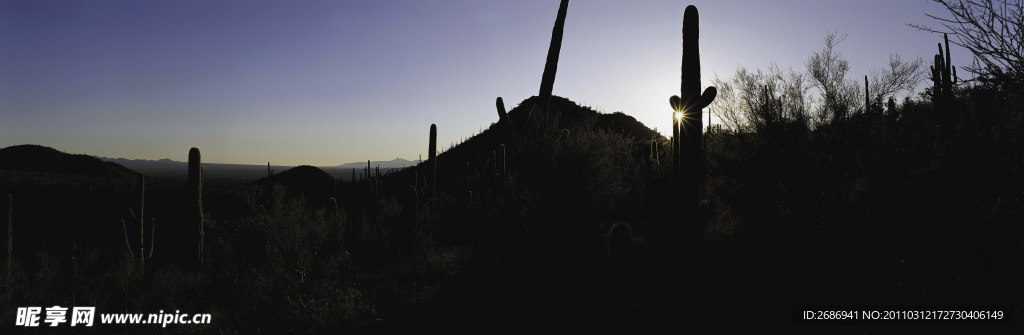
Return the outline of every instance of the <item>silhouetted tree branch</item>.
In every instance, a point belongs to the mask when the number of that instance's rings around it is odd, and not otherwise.
[[[848,61],[835,51],[835,46],[844,41],[847,35],[837,36],[836,30],[826,34],[822,51],[814,53],[805,64],[811,81],[811,85],[819,89],[821,95],[820,99],[821,103],[817,109],[816,122],[820,124],[826,122],[830,119],[841,119],[846,117],[849,112],[859,107],[861,98],[859,84],[855,81],[847,80],[846,75],[849,69]]]
[[[718,89],[718,94],[716,98],[712,103],[710,110],[717,114],[725,126],[730,129],[739,130],[744,125],[743,112],[739,107],[740,105],[737,90],[732,80],[723,80],[718,77],[716,72],[716,77],[711,80],[713,86]]]
[[[1000,77],[1008,75],[1018,78],[1024,77],[1024,8],[1021,1],[961,0],[954,1],[940,0],[932,0],[943,5],[952,17],[946,18],[925,14],[929,17],[940,21],[947,31],[941,31],[924,25],[908,24],[909,26],[934,33],[950,33],[958,38],[953,43],[961,46],[974,53],[976,61],[972,66],[964,67],[970,72],[979,76],[993,76]]]
[[[718,90],[718,96],[712,104],[712,108],[729,128],[736,130],[751,128],[756,131],[770,125],[786,120],[806,120],[810,109],[807,94],[809,88],[804,81],[805,76],[790,69],[782,70],[773,62],[765,73],[759,69],[751,72],[742,66],[738,67],[733,78],[725,81],[717,77],[711,81]]]
[[[873,100],[881,101],[894,94],[901,91],[912,91],[924,78],[925,73],[924,68],[924,61],[920,57],[909,62],[902,61],[900,55],[896,54],[891,54],[889,61],[889,68],[881,72],[872,70],[870,74],[870,91],[869,95],[873,97]]]

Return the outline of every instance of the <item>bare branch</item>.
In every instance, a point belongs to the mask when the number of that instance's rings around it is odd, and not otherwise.
[[[903,61],[900,55],[891,53],[889,61],[888,68],[881,71],[876,71],[872,70],[870,73],[871,91],[869,94],[877,100],[881,100],[901,91],[912,91],[924,78],[924,59],[918,58],[908,62]]]
[[[1002,0],[998,1],[988,0],[932,0],[942,5],[951,17],[942,17],[929,14],[925,15],[940,22],[946,31],[941,31],[928,26],[913,24],[907,25],[926,31],[936,33],[948,33],[956,36],[956,40],[951,42],[972,51],[976,59],[976,63],[964,68],[969,72],[981,76],[1002,75],[1004,72],[1019,78],[1024,76],[1024,7],[1021,0]]]

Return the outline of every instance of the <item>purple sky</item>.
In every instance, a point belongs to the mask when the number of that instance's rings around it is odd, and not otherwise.
[[[0,0],[0,147],[18,144],[44,144],[66,152],[130,158],[186,160],[189,147],[200,147],[206,162],[224,163],[327,166],[367,160],[416,159],[427,150],[429,125],[437,123],[440,149],[471,136],[497,121],[493,100],[500,95],[510,109],[537,92],[559,1],[422,0],[418,1],[286,1],[162,0],[18,1]],[[701,12],[702,85],[708,85],[716,72],[722,78],[732,77],[737,65],[765,70],[772,62],[805,73],[805,60],[821,48],[826,31],[846,32],[849,36],[837,49],[850,63],[852,80],[887,65],[889,53],[930,60],[941,37],[906,26],[910,23],[940,26],[924,13],[945,16],[940,6],[926,0],[876,1],[645,1],[575,0],[569,6],[554,93],[607,113],[621,111],[664,133],[670,129],[671,111],[667,98],[679,91],[682,13],[686,5],[695,4]],[[954,66],[964,67],[971,59],[967,51],[952,45]]]

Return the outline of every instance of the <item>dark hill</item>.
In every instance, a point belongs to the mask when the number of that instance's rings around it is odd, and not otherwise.
[[[517,106],[507,113],[514,125],[512,132],[502,124],[494,124],[482,133],[469,139],[445,152],[439,159],[451,162],[460,162],[471,161],[480,155],[488,155],[502,144],[508,145],[521,141],[515,137],[528,137],[541,138],[548,134],[540,134],[553,130],[570,129],[592,132],[602,131],[620,135],[626,139],[630,138],[646,142],[648,148],[650,139],[663,139],[663,136],[647,127],[633,117],[620,112],[609,114],[600,113],[588,107],[582,106],[568,99],[553,95],[547,108],[543,108],[546,103],[537,95],[524,100]],[[542,164],[546,162],[538,161],[534,163]]]
[[[68,154],[52,148],[38,145],[16,145],[0,149],[0,170],[10,170],[67,174],[103,177],[121,177],[133,175],[137,175],[138,173],[119,164],[111,162],[105,162],[92,156],[81,154]]]
[[[557,113],[559,125],[565,126],[583,123],[588,118],[596,118],[593,123],[592,130],[599,129],[619,133],[627,137],[633,137],[639,139],[651,139],[660,135],[632,117],[621,112],[609,114],[600,113],[588,107],[582,106],[568,99],[553,95],[550,100],[549,110]],[[537,95],[524,100],[508,113],[514,124],[518,125],[526,122],[533,117],[532,112],[539,112],[546,103]]]
[[[326,203],[327,199],[334,197],[335,187],[335,179],[319,168],[313,166],[303,165],[258,180],[253,183],[266,187],[272,187],[276,185],[280,185],[292,196],[304,196],[308,204],[318,206]]]
[[[600,113],[588,107],[582,106],[568,99],[553,95],[546,109],[541,97],[534,96],[524,100],[517,106],[507,113],[514,124],[514,131],[509,133],[502,123],[492,124],[490,128],[441,154],[440,160],[459,163],[476,160],[479,155],[491,155],[491,151],[503,144],[511,145],[514,136],[538,136],[539,124],[556,129],[569,129],[582,127],[589,131],[597,131],[601,130],[622,135],[623,137],[646,141],[657,138],[663,139],[663,136],[647,127],[633,117],[620,112],[609,114]],[[447,162],[438,164],[447,166]]]
[[[610,203],[619,204],[642,201],[635,197],[643,181],[634,179],[643,175],[651,147],[650,140],[668,141],[664,137],[630,116],[622,113],[604,114],[562,97],[552,96],[549,103],[535,96],[524,100],[508,113],[512,125],[503,122],[495,123],[481,133],[449,148],[438,147],[436,182],[437,191],[464,194],[471,190],[475,193],[502,188],[500,184],[513,181],[494,178],[503,172],[515,177],[515,183],[551,199],[545,206],[559,212],[592,208],[617,212]],[[414,171],[418,172],[418,183],[432,174],[433,162],[427,161],[413,168],[389,176],[383,186],[386,193],[403,194],[413,185]],[[424,145],[427,144],[428,127],[424,126]],[[438,132],[445,132],[444,124],[438,124]]]

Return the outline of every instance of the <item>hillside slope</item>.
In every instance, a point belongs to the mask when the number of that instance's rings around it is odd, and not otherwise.
[[[0,149],[0,170],[9,170],[56,173],[104,177],[121,177],[138,174],[139,173],[116,163],[106,162],[91,156],[83,154],[70,154],[48,147],[37,145],[16,145]]]

